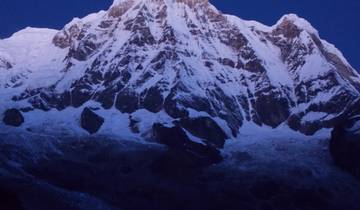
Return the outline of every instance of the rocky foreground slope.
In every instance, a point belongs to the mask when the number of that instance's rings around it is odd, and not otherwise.
[[[95,136],[79,138],[72,136],[55,137],[46,135],[8,132],[0,131],[0,209],[43,210],[133,210],[144,209],[155,210],[182,209],[196,210],[200,209],[209,210],[223,209],[232,210],[296,210],[300,209],[313,210],[359,210],[358,199],[360,195],[360,182],[353,177],[335,167],[332,163],[328,149],[328,142],[323,136],[309,137],[280,128],[273,129],[269,128],[255,129],[263,134],[262,139],[247,126],[247,133],[242,132],[240,139],[227,144],[222,152],[224,161],[205,167],[198,167],[202,162],[171,147],[164,147],[159,144],[145,144],[133,141]],[[5,204],[12,208],[4,208]]]

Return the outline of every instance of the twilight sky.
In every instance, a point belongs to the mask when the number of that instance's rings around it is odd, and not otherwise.
[[[360,56],[358,52],[360,45],[360,0],[211,0],[209,1],[224,13],[236,15],[244,19],[256,20],[268,25],[273,25],[283,14],[290,13],[295,13],[311,22],[314,27],[318,29],[322,38],[336,45],[344,54],[349,61],[356,69],[360,70]],[[0,0],[0,38],[5,38],[9,36],[13,33],[27,26],[53,28],[60,29],[74,17],[82,17],[89,13],[108,8],[113,0],[62,0],[58,1],[46,0]]]

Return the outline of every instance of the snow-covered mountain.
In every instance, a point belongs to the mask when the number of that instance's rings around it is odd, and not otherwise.
[[[354,101],[359,98],[360,76],[333,45],[321,39],[317,31],[305,20],[293,14],[284,16],[272,27],[253,21],[247,21],[220,12],[206,0],[115,0],[109,10],[90,15],[80,19],[76,18],[59,31],[47,29],[27,28],[6,39],[0,40],[0,110],[3,114],[8,109],[15,108],[22,111],[26,122],[21,126],[31,131],[52,132],[79,132],[81,117],[84,108],[100,117],[102,126],[98,132],[107,135],[115,133],[119,135],[149,137],[155,124],[176,125],[182,128],[193,141],[207,140],[218,146],[223,145],[205,134],[215,129],[219,139],[235,137],[244,123],[253,123],[263,126],[277,127],[286,125],[310,136],[323,127],[331,127],[349,111]]]

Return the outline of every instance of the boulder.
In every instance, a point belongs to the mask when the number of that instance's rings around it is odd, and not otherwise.
[[[143,104],[144,108],[151,112],[156,113],[160,111],[162,109],[164,101],[161,90],[160,91],[157,87],[153,87],[148,90],[146,90],[144,99],[143,100]]]
[[[9,109],[5,111],[3,121],[6,125],[17,127],[18,127],[24,122],[24,118],[21,112],[17,109]]]
[[[199,117],[197,118],[184,118],[180,120],[180,125],[188,131],[195,136],[205,140],[209,143],[213,145],[218,148],[222,148],[224,145],[225,141],[228,137],[218,124],[212,119],[209,117]]]
[[[285,98],[278,98],[277,95],[281,94],[281,93],[274,91],[272,91],[270,87],[267,93],[258,93],[254,96],[258,99],[255,102],[254,106],[258,116],[263,123],[274,128],[278,127],[278,126],[289,118],[290,114],[290,106],[289,101]]]
[[[360,116],[355,116],[343,121],[343,122],[338,124],[333,130],[331,135],[330,146],[330,152],[334,160],[335,164],[351,173],[360,179]]]
[[[104,122],[104,118],[100,117],[89,108],[85,108],[82,113],[81,116],[81,127],[87,131],[91,134],[98,132]]]
[[[172,164],[179,165],[186,167],[200,167],[210,165],[222,161],[222,157],[219,150],[211,146],[198,143],[191,141],[184,131],[180,126],[168,127],[158,123],[153,125],[153,129],[154,137],[161,143],[167,146],[172,150],[172,154],[177,154],[176,157],[172,157]]]
[[[126,90],[121,92],[117,95],[117,96],[115,104],[116,108],[120,111],[124,113],[132,113],[139,109],[139,98],[137,94],[133,92]]]

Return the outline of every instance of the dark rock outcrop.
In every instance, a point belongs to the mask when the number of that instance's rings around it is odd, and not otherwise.
[[[18,127],[24,122],[24,118],[20,111],[16,109],[9,109],[5,111],[3,121],[6,125]]]
[[[336,164],[340,167],[348,171],[360,179],[360,116],[356,116],[344,121],[335,127],[332,133],[330,144],[330,151],[333,158]]]
[[[171,164],[175,165],[179,165],[190,168],[195,167],[200,167],[209,165],[220,162],[222,158],[219,151],[213,147],[208,145],[204,145],[191,141],[184,131],[180,126],[168,127],[158,123],[153,125],[153,133],[155,138],[161,143],[169,147],[173,154],[177,154],[175,158],[172,154],[172,158]],[[167,168],[168,166],[164,167]]]
[[[130,91],[123,91],[125,92],[120,92],[117,96],[117,98],[115,104],[116,108],[122,112],[125,113],[132,113],[136,111],[139,107],[139,100],[138,96],[134,93]]]
[[[81,116],[81,127],[86,130],[91,134],[98,132],[104,122],[104,118],[100,117],[89,108],[85,108],[82,113]]]
[[[0,69],[4,69],[7,70],[11,68],[12,68],[12,67],[11,63],[0,57]]]
[[[258,98],[255,103],[256,110],[261,122],[274,128],[278,126],[288,118],[290,113],[289,108],[290,107],[286,98],[279,98],[281,99],[276,98],[276,94],[280,94],[278,93],[269,92],[271,93],[267,95],[265,94],[257,94]]]
[[[153,87],[146,91],[146,95],[143,100],[143,104],[145,108],[151,112],[155,113],[160,111],[162,108],[164,101],[161,90],[155,87]]]
[[[185,118],[180,120],[180,125],[192,134],[197,137],[201,138],[205,140],[210,144],[215,146],[221,149],[224,145],[225,141],[228,137],[225,133],[215,121],[209,117],[199,117],[197,118]]]

